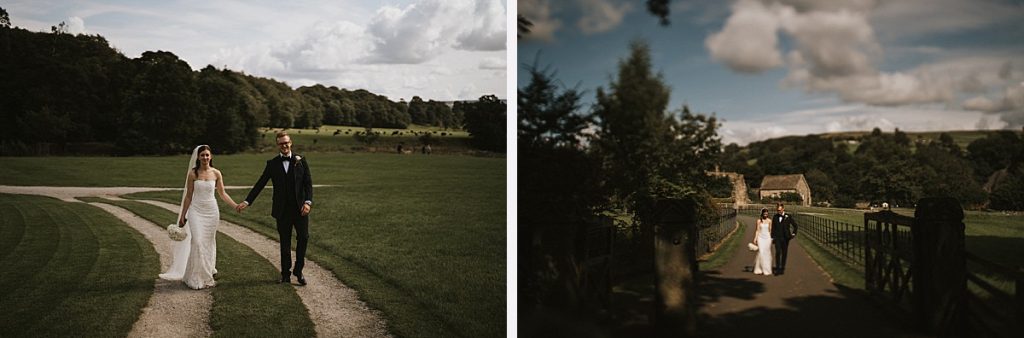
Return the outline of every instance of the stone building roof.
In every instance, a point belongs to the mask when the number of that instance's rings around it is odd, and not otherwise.
[[[798,182],[804,179],[802,174],[794,174],[792,175],[767,175],[763,177],[760,188],[762,190],[798,190]]]

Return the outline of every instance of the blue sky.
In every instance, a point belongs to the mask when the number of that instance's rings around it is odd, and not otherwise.
[[[597,86],[607,86],[619,59],[626,57],[630,39],[645,39],[651,47],[654,66],[673,89],[669,109],[678,110],[685,103],[696,112],[713,113],[725,121],[721,133],[725,142],[746,143],[776,136],[841,131],[897,128],[913,131],[1020,128],[1024,123],[1024,23],[1024,6],[1021,1],[913,0],[890,1],[858,0],[817,1],[801,0],[671,1],[671,26],[663,27],[647,11],[643,1],[605,0],[519,0],[518,12],[535,22],[534,31],[518,42],[517,88],[529,81],[523,69],[540,52],[539,65],[553,68],[565,86],[586,90],[590,102]]]
[[[167,50],[174,53],[198,70],[209,64],[284,81],[294,87],[317,83],[351,89],[366,89],[396,100],[419,95],[425,99],[446,100],[475,99],[488,94],[506,98],[507,57],[507,2],[503,0],[411,0],[365,1],[344,0],[252,1],[135,1],[97,0],[75,1],[32,0],[28,1],[6,1],[0,5],[8,11],[13,25],[33,31],[47,31],[61,21],[67,22],[70,33],[100,34],[128,57],[139,57],[143,51]]]

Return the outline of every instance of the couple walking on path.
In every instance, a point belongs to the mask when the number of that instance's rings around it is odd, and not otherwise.
[[[777,213],[769,219],[768,208],[761,208],[760,216],[756,221],[756,231],[752,242],[749,246],[751,250],[756,251],[755,262],[753,270],[753,274],[770,275],[780,275],[785,273],[789,242],[797,235],[798,225],[790,215],[785,213],[785,206],[779,202],[776,206]],[[772,251],[774,245],[774,256]]]
[[[241,212],[254,202],[268,181],[273,181],[274,188],[272,214],[276,221],[279,234],[281,259],[281,283],[289,283],[293,274],[301,286],[308,284],[302,273],[309,234],[309,222],[308,217],[312,204],[312,183],[307,161],[300,156],[294,155],[291,150],[292,143],[289,135],[283,132],[277,134],[277,143],[281,155],[268,160],[262,174],[244,201],[236,204],[224,190],[223,174],[213,166],[212,149],[207,145],[196,146],[191,156],[177,224],[189,235],[174,245],[172,263],[168,271],[159,276],[165,280],[183,280],[187,286],[196,290],[214,286],[216,270],[216,241],[217,226],[220,222],[220,215],[215,196],[215,192],[236,211]],[[290,247],[293,227],[297,236],[296,258],[293,270]]]

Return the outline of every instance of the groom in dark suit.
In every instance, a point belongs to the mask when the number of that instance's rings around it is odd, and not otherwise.
[[[305,159],[292,153],[291,149],[292,143],[288,134],[284,132],[279,132],[276,138],[280,151],[279,155],[267,161],[263,173],[244,201],[238,205],[237,211],[240,212],[253,203],[269,180],[273,182],[273,196],[272,215],[276,220],[280,241],[281,263],[281,283],[290,283],[290,275],[294,274],[297,278],[300,285],[308,284],[302,274],[309,233],[308,228],[309,224],[308,217],[312,203],[312,182],[308,164]],[[290,244],[293,227],[297,235],[296,258],[293,271],[292,269]]]
[[[785,209],[783,203],[778,203],[776,208],[777,212],[772,219],[772,237],[775,248],[774,259],[775,270],[774,274],[779,275],[785,272],[789,241],[796,236],[798,227],[795,221],[790,215],[785,213]]]

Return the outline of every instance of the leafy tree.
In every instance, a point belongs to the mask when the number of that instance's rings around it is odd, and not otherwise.
[[[505,152],[506,110],[506,104],[500,100],[494,95],[486,95],[481,97],[477,102],[466,104],[465,122],[467,130],[471,137],[470,141],[473,146],[480,149],[499,152]]]
[[[251,117],[245,112],[250,106],[242,89],[231,80],[230,73],[218,71],[211,66],[207,66],[198,74],[197,83],[198,97],[202,107],[203,116],[206,120],[206,127],[203,134],[199,138],[201,143],[206,143],[215,147],[219,151],[229,153],[239,152],[255,145],[258,139],[258,133]]]
[[[170,154],[182,152],[198,142],[198,138],[205,129],[203,115],[199,113],[200,104],[196,95],[197,89],[190,66],[172,53],[159,51],[157,52],[144,52],[140,58],[132,61],[138,71],[125,97],[124,112],[119,121],[123,132],[118,141],[118,147],[124,152],[132,154]]]
[[[594,144],[604,161],[607,183],[613,197],[627,209],[634,213],[644,232],[650,234],[654,203],[659,198],[680,198],[703,195],[706,202],[706,171],[711,169],[721,147],[716,131],[718,124],[715,118],[691,114],[685,106],[680,118],[666,114],[670,91],[660,74],[653,74],[649,48],[644,41],[634,41],[630,46],[630,56],[619,62],[617,77],[610,82],[608,92],[599,87],[594,111],[599,127]]]
[[[834,201],[838,188],[838,186],[826,173],[819,169],[815,168],[808,171],[804,174],[812,194],[814,203],[823,202],[830,202]]]
[[[978,182],[986,182],[993,173],[999,170],[1010,167],[1013,162],[1013,158],[1024,150],[1024,140],[1020,139],[1015,131],[1003,130],[992,134],[988,134],[985,138],[978,139],[973,141],[967,146],[968,158],[973,165],[975,172],[975,177]]]
[[[973,171],[969,163],[964,159],[957,156],[947,144],[939,143],[934,143],[927,145],[918,146],[914,158],[917,165],[917,182],[921,189],[923,197],[954,197],[966,206],[980,206],[985,201],[986,195],[980,184],[973,179]]]
[[[7,11],[1,7],[0,8],[0,28],[9,28],[11,27],[11,23],[9,15]]]
[[[593,121],[592,117],[578,113],[580,106],[581,93],[574,89],[568,89],[560,92],[555,83],[555,73],[547,69],[541,71],[535,64],[526,69],[530,75],[531,81],[526,87],[518,90],[517,95],[518,104],[517,119],[518,140],[524,146],[549,147],[570,147],[574,148],[580,145],[583,130]]]
[[[1020,211],[1024,210],[1024,194],[1020,193],[1024,190],[1024,172],[1017,170],[1010,173],[1003,184],[994,188],[990,196],[989,208],[997,210],[1011,210]]]

